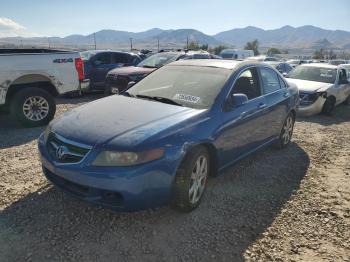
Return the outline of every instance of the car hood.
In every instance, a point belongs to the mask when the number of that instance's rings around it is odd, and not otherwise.
[[[110,144],[125,147],[136,145],[164,130],[179,123],[199,114],[206,110],[200,110],[157,102],[153,101],[128,97],[120,95],[116,95],[97,100],[76,108],[64,114],[50,125],[51,131],[73,141],[93,146]]]
[[[142,67],[128,66],[130,67],[125,67],[113,69],[114,70],[109,71],[108,75],[124,75],[141,74],[148,74],[156,70],[158,68],[150,68]]]
[[[310,93],[318,91],[326,91],[330,86],[331,88],[332,84],[328,83],[312,81],[304,80],[297,79],[287,78],[287,81],[294,84],[298,87],[299,91],[304,92],[308,92]]]

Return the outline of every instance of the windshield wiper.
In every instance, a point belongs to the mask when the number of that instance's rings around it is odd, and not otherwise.
[[[130,97],[135,97],[135,95],[131,94],[127,91],[124,91],[122,94],[122,95]]]
[[[148,68],[158,68],[156,66],[144,65],[141,67]]]
[[[183,105],[171,99],[164,97],[154,96],[140,95],[136,95],[136,97],[141,98],[150,99],[148,100],[153,100],[164,103],[180,106],[184,106]]]

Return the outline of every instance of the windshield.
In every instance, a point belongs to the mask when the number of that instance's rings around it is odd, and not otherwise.
[[[166,66],[154,72],[128,90],[128,94],[132,96],[141,96],[160,97],[170,99],[181,105],[188,107],[200,109],[206,109],[212,106],[216,97],[231,74],[231,70],[221,68],[192,66]]]
[[[139,67],[149,67],[158,68],[164,65],[174,61],[177,60],[177,59],[179,55],[174,53],[170,54],[163,53],[159,53],[151,56],[147,58],[138,64]]]
[[[336,78],[336,69],[328,68],[317,67],[305,66],[301,66],[297,67],[288,74],[289,79],[290,78],[306,80],[313,81],[329,83],[334,83]]]
[[[85,52],[81,52],[80,55],[82,59],[82,60],[86,61],[90,59],[90,58],[96,54],[96,52],[92,51],[83,51]]]

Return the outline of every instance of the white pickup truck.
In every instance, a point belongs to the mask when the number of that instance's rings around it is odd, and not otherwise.
[[[54,117],[56,109],[55,97],[59,95],[74,92],[79,92],[89,86],[89,80],[84,80],[84,75],[83,62],[78,52],[44,49],[0,49],[0,108],[10,112],[21,123],[25,126],[38,126],[47,124]]]

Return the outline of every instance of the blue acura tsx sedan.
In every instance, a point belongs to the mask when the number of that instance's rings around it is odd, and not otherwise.
[[[183,211],[191,211],[199,205],[204,192],[207,178],[218,173],[225,168],[251,153],[265,146],[273,144],[280,148],[286,147],[291,140],[299,98],[297,87],[286,82],[278,71],[268,65],[257,62],[228,61],[224,60],[185,60],[171,63],[154,72],[133,86],[121,95],[116,95],[91,102],[69,111],[50,123],[38,141],[44,175],[55,185],[81,199],[119,211],[131,211],[155,207],[169,203]]]

